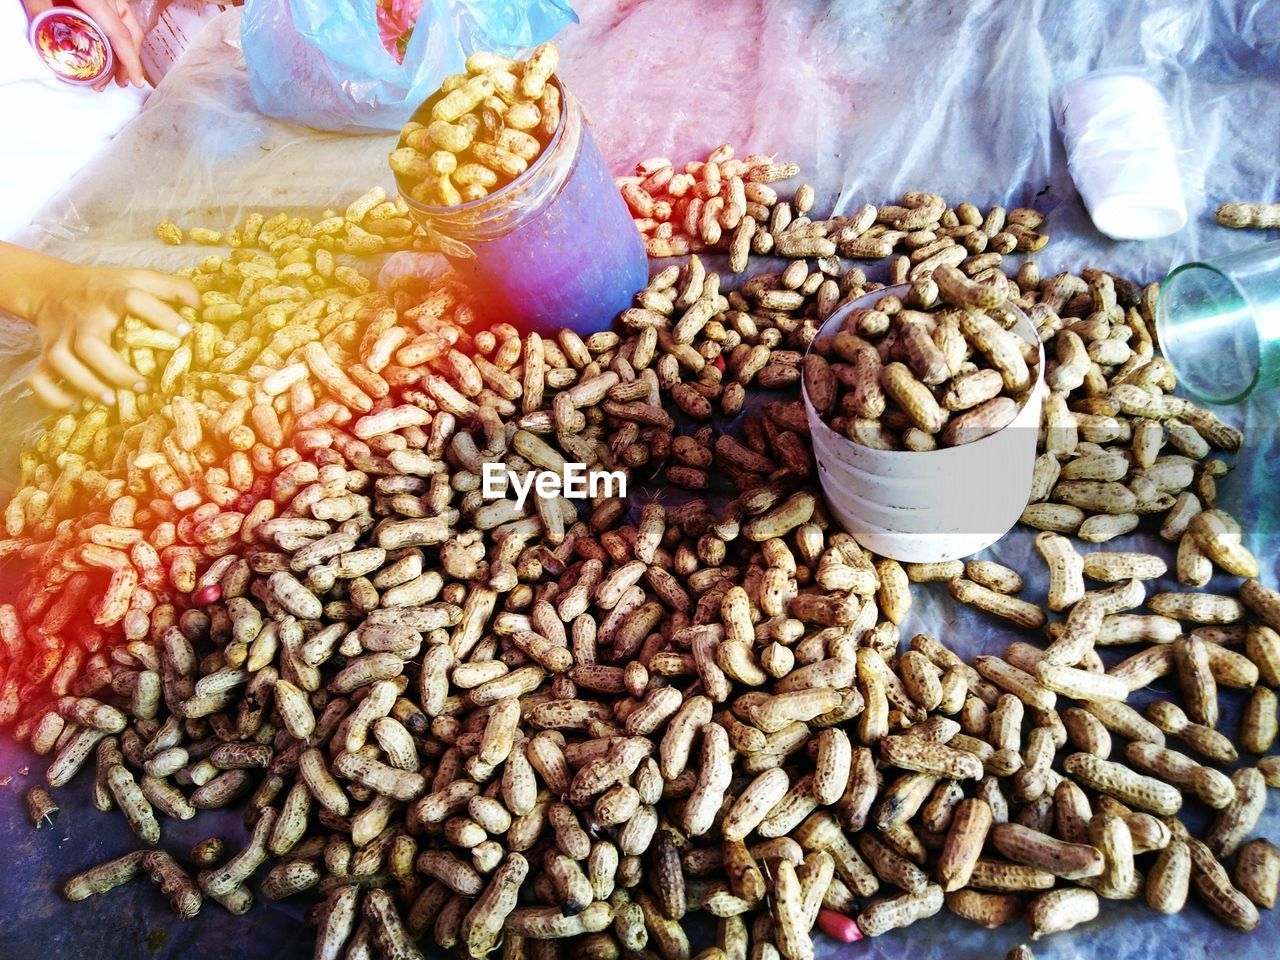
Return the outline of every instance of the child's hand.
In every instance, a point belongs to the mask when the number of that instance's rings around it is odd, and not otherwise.
[[[107,35],[116,59],[114,78],[116,85],[122,87],[129,86],[144,87],[147,82],[144,68],[141,59],[141,48],[146,37],[127,0],[74,0],[75,4],[96,21]],[[103,82],[96,87],[100,90],[108,86],[105,77]]]
[[[51,261],[27,317],[39,332],[43,354],[28,382],[39,399],[48,406],[64,410],[76,401],[73,392],[88,395],[109,404],[114,403],[114,388],[145,390],[148,384],[111,345],[113,331],[124,317],[129,314],[153,326],[182,337],[191,329],[169,302],[181,302],[193,307],[199,305],[199,294],[192,282],[150,271],[89,267]]]

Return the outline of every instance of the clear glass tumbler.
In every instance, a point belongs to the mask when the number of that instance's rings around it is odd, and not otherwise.
[[[1273,242],[1208,260],[1188,262],[1172,271],[1161,286],[1157,308],[1157,331],[1162,352],[1174,367],[1179,383],[1202,400],[1218,405],[1239,402],[1255,391],[1266,390],[1280,382],[1280,242]]]

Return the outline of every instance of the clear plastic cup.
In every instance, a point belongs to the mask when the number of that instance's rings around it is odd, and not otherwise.
[[[1267,390],[1280,382],[1280,242],[1273,242],[1209,260],[1188,262],[1172,271],[1161,286],[1157,309],[1157,331],[1162,352],[1174,367],[1179,383],[1202,400],[1215,404],[1238,403],[1256,390]]]

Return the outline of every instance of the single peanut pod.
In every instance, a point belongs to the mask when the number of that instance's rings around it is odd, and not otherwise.
[[[1180,809],[1182,801],[1177,789],[1159,780],[1137,774],[1123,765],[1082,753],[1067,755],[1063,762],[1064,771],[1084,786],[1115,797],[1127,804],[1158,815],[1172,816]]]
[[[1105,864],[1104,872],[1088,883],[1101,895],[1110,899],[1128,899],[1133,897],[1139,889],[1134,863],[1134,846],[1133,839],[1125,819],[1117,814],[1101,812],[1091,818],[1088,826],[1091,844],[1102,852]]]
[[[943,891],[948,892],[959,890],[968,885],[971,874],[980,856],[992,823],[992,813],[990,805],[980,798],[962,800],[956,808],[937,866],[937,876]]]
[[[728,878],[730,887],[736,896],[753,901],[763,899],[767,891],[765,879],[752,854],[742,841],[725,841],[723,847],[723,866]]]
[[[382,956],[406,960],[422,960],[423,955],[405,929],[398,909],[389,892],[384,889],[372,889],[365,894],[362,912],[368,925],[369,939]]]
[[[1065,842],[1019,824],[1002,823],[995,825],[991,834],[994,845],[1002,854],[1019,863],[1049,872],[1064,879],[1081,879],[1098,876],[1103,872],[1104,862],[1101,852],[1091,845]]]
[[[1033,941],[1046,934],[1064,931],[1095,919],[1099,912],[1099,898],[1093,891],[1076,888],[1066,888],[1042,894],[1031,901],[1027,909],[1027,917]]]
[[[137,850],[83,871],[67,881],[63,888],[65,898],[72,901],[79,901],[91,896],[106,892],[133,879],[143,870],[143,860],[148,851]]]
[[[1187,529],[1187,534],[1194,537],[1200,549],[1217,565],[1232,575],[1248,578],[1257,577],[1259,570],[1258,560],[1242,543],[1240,532],[1233,522],[1228,523],[1225,515],[1217,510],[1205,510],[1192,517]]]
[[[976,889],[988,890],[1000,892],[1026,892],[1049,889],[1055,885],[1056,877],[1051,872],[1022,864],[980,858],[975,865],[970,878],[970,886]]]
[[[1184,791],[1195,793],[1202,802],[1214,809],[1223,809],[1232,803],[1236,794],[1235,786],[1226,775],[1212,768],[1202,766],[1190,757],[1159,745],[1134,741],[1125,747],[1125,756],[1135,767],[1170,783]]]
[[[776,804],[781,801],[789,786],[789,779],[785,771],[778,768],[762,772],[744,789],[726,815],[722,828],[723,837],[727,840],[741,840],[754,830]]]
[[[863,833],[858,836],[858,849],[879,878],[884,881],[912,893],[921,893],[929,883],[928,875],[915,864],[908,860],[872,833]]]
[[[912,699],[926,710],[937,710],[943,698],[942,677],[937,667],[922,654],[917,651],[911,650],[903,653],[899,658],[898,668],[905,686]]]
[[[945,582],[965,574],[965,565],[963,561],[956,560],[933,563],[909,563],[904,566],[908,576],[912,583]]]
[[[1277,714],[1279,706],[1276,693],[1268,687],[1259,686],[1253,690],[1246,705],[1245,711],[1241,726],[1240,746],[1248,752],[1256,754],[1263,754],[1269,751],[1276,740],[1279,722]]]
[[[1018,393],[1027,389],[1031,382],[1031,377],[1027,363],[1018,344],[1018,336],[1003,329],[988,316],[976,310],[968,309],[961,316],[960,323],[963,334],[976,350],[984,354],[992,366],[1004,377],[1006,389],[1013,393]]]
[[[905,364],[894,362],[887,365],[881,373],[880,384],[887,395],[904,410],[915,426],[926,433],[935,434],[941,430],[946,420],[946,413],[938,404],[926,385],[917,380]]]
[[[1083,709],[1072,707],[1061,712],[1061,718],[1067,730],[1069,741],[1076,749],[1105,759],[1110,755],[1112,745],[1110,734],[1104,724],[1094,716]]]
[[[1079,663],[1092,651],[1107,611],[1105,603],[1099,594],[1093,593],[1084,596],[1073,606],[1061,632],[1045,651],[1044,661],[1051,665],[1073,666]]]
[[[982,764],[976,755],[916,736],[888,736],[879,741],[882,759],[889,765],[934,776],[952,779],[979,779],[983,774]]]
[[[559,55],[557,47],[553,43],[547,42],[539,45],[523,64],[520,80],[520,93],[526,100],[536,100],[541,97],[559,63]]]
[[[932,270],[931,276],[938,286],[939,294],[945,302],[957,307],[980,310],[990,309],[1003,303],[1008,295],[1007,279],[1003,274],[996,272],[1001,282],[988,284],[974,282],[960,270],[952,266],[944,264]]]
[[[1040,709],[1052,709],[1056,704],[1056,694],[1041,685],[1036,677],[1009,664],[1000,658],[989,656],[979,656],[974,658],[973,665],[981,676],[996,686],[1012,694],[1028,706]]]
[[[1174,664],[1183,694],[1188,715],[1196,722],[1209,727],[1216,726],[1219,711],[1218,707],[1217,684],[1210,666],[1208,650],[1203,640],[1188,636],[1176,639],[1172,646]]]
[[[1189,890],[1192,867],[1191,855],[1188,846],[1180,840],[1174,839],[1159,854],[1155,863],[1147,875],[1144,887],[1147,904],[1156,911],[1167,914],[1179,913],[1185,904]]]
[[[1235,797],[1231,803],[1219,811],[1205,839],[1206,846],[1217,857],[1227,857],[1234,853],[1255,827],[1266,806],[1267,788],[1264,777],[1257,769],[1246,767],[1238,770],[1232,775],[1232,781],[1235,786]]]
[[[190,919],[199,912],[203,898],[197,885],[186,872],[166,851],[154,850],[145,854],[142,860],[142,865],[152,879],[169,899],[174,912],[182,919]]]
[[[724,727],[719,724],[708,724],[702,728],[701,767],[696,785],[685,804],[684,817],[686,831],[692,836],[702,835],[710,829],[713,819],[719,810],[732,777],[729,740]],[[761,812],[761,819],[768,810]],[[785,783],[782,792],[786,789]]]
[[[469,955],[478,959],[487,956],[497,942],[507,916],[515,909],[520,888],[528,872],[528,861],[520,853],[509,853],[492,876],[487,887],[463,919],[460,930],[461,936]]]
[[[1102,700],[1124,700],[1130,691],[1124,681],[1105,674],[1050,663],[1042,660],[1036,667],[1036,675],[1042,685],[1055,692],[1081,701]]]
[[[1271,909],[1275,904],[1280,883],[1280,850],[1267,840],[1259,838],[1244,844],[1238,853],[1235,871],[1235,884],[1257,907]]]
[[[121,762],[111,767],[106,773],[106,784],[116,802],[117,806],[125,816],[133,832],[145,843],[154,844],[160,840],[160,826],[154,815],[152,807],[132,774]]]
[[[1237,750],[1230,740],[1216,730],[1191,722],[1181,708],[1167,701],[1152,701],[1145,710],[1151,724],[1159,731],[1176,736],[1198,753],[1220,763],[1233,763],[1237,758]],[[1157,742],[1153,737],[1136,737]]]
[[[773,908],[774,930],[779,952],[784,960],[813,960],[814,949],[808,930],[802,920],[802,904],[803,898],[795,864],[788,860],[782,860],[777,863],[774,885]]]
[[[1244,618],[1244,606],[1234,598],[1208,593],[1159,593],[1148,599],[1147,606],[1155,613],[1181,620],[1204,624],[1228,624],[1237,622]]]
[[[887,619],[894,623],[901,623],[905,618],[910,608],[911,600],[909,582],[904,569],[896,560],[886,558],[879,561],[874,567],[880,584],[876,597],[881,611]]]
[[[868,905],[856,919],[859,928],[864,935],[874,937],[892,930],[901,928],[936,914],[944,904],[944,892],[935,884],[929,884],[921,893],[906,893],[899,897],[877,900]]]
[[[1280,630],[1280,593],[1265,586],[1255,579],[1248,579],[1240,586],[1239,593],[1241,600],[1257,617],[1273,631]]]
[[[961,889],[946,894],[945,902],[948,909],[955,914],[986,929],[995,929],[1013,922],[1022,917],[1023,909],[1021,898],[1013,894],[989,893],[971,889]],[[1035,960],[1032,956],[1027,960]]]
[[[815,765],[813,784],[814,796],[819,804],[828,805],[837,802],[844,793],[849,782],[852,768],[852,748],[848,735],[842,730],[833,727],[822,730],[817,737]]]
[[[1044,625],[1046,618],[1044,611],[1034,604],[987,589],[970,580],[958,578],[948,583],[952,596],[960,602],[974,605],[978,608],[1009,620],[1019,626],[1028,629],[1038,629]]]
[[[36,829],[51,827],[58,815],[58,804],[44,787],[36,786],[27,791],[27,816]]]
[[[613,911],[609,904],[597,901],[592,903],[584,911],[572,916],[565,916],[559,907],[517,907],[509,913],[503,929],[506,936],[519,935],[537,940],[570,938],[604,930],[612,921]],[[662,919],[658,914],[650,922],[651,927]]]
[[[1197,891],[1211,911],[1222,921],[1233,927],[1247,932],[1256,928],[1260,921],[1260,917],[1254,904],[1240,891],[1233,886],[1226,870],[1206,845],[1193,837],[1186,837],[1185,842],[1189,848],[1193,866],[1192,881]]]
[[[1253,203],[1229,202],[1219,206],[1215,213],[1215,218],[1220,225],[1238,229],[1243,228],[1266,229],[1280,225],[1280,204],[1260,202]]]
[[[1272,688],[1280,687],[1280,635],[1272,627],[1264,625],[1251,625],[1246,635],[1246,653],[1251,661],[1257,666],[1261,682]],[[1245,597],[1245,591],[1243,586],[1240,594]]]
[[[1023,588],[1023,579],[1017,572],[1008,567],[990,560],[971,560],[965,564],[964,575],[982,586],[1002,594],[1013,594],[1021,592]]]

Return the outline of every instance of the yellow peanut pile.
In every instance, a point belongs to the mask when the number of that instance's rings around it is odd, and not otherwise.
[[[408,245],[409,236],[388,240],[370,231],[394,218],[395,208],[378,187],[352,203],[343,214],[327,210],[317,221],[253,214],[225,235],[237,245],[226,255],[211,255],[186,272],[202,293],[199,311],[182,308],[193,332],[184,340],[126,318],[115,345],[154,386],[152,393],[117,392],[113,406],[86,399],[79,411],[54,418],[34,448],[20,453],[21,484],[3,511],[8,540],[0,541],[0,553],[28,565],[15,604],[0,606],[0,657],[8,667],[0,692],[0,724],[68,692],[80,675],[104,676],[110,662],[103,643],[142,640],[172,613],[172,600],[197,590],[201,567],[250,540],[253,526],[274,514],[274,495],[289,487],[288,470],[333,444],[333,429],[389,393],[399,357],[416,366],[457,339],[456,327],[438,319],[456,303],[457,288],[443,285],[421,304],[407,293],[377,294],[351,255]],[[417,308],[401,316],[396,306]]]
[[[554,78],[559,53],[553,43],[543,43],[524,61],[515,61],[493,53],[475,52],[466,59],[466,73],[448,76],[437,93],[427,100],[401,132],[399,144],[388,159],[402,189],[416,202],[434,206],[452,206],[483,198],[521,175],[547,146],[559,127],[561,115],[560,89]]]
[[[258,212],[248,215],[243,222],[223,231],[198,226],[186,231],[170,220],[156,225],[156,236],[167,245],[180,246],[187,238],[198,245],[225,245],[233,250],[229,258],[232,264],[249,260],[249,253],[234,253],[242,248],[275,258],[290,257],[295,261],[281,266],[295,268],[282,278],[300,280],[314,290],[324,286],[314,277],[325,279],[340,265],[344,276],[351,277],[350,264],[331,264],[332,256],[345,253],[357,257],[409,249],[430,249],[425,228],[415,225],[408,216],[408,208],[402,198],[388,199],[381,187],[374,188],[350,204],[345,211],[325,210],[314,220],[280,214],[267,218]],[[225,284],[226,259],[215,255],[186,271],[200,283]],[[310,272],[298,264],[309,258],[314,269]]]
[[[611,332],[546,336],[472,322],[465,289],[450,282],[378,293],[360,273],[320,270],[326,243],[282,219],[301,252],[241,249],[194,275],[207,300],[188,341],[140,345],[167,376],[129,424],[71,416],[26,457],[29,487],[4,550],[34,564],[18,603],[0,608],[4,719],[16,738],[52,758],[45,780],[55,791],[89,766],[95,806],[123,814],[139,845],[68,879],[63,893],[77,901],[146,874],[187,918],[210,901],[238,915],[258,896],[316,898],[316,956],[422,957],[427,941],[470,957],[575,954],[686,960],[694,953],[684,922],[698,912],[716,918],[715,956],[812,960],[819,911],[855,916],[861,934],[875,937],[947,909],[987,928],[1025,919],[1034,938],[1093,920],[1105,899],[1144,898],[1157,911],[1178,911],[1192,888],[1226,924],[1252,930],[1276,897],[1277,855],[1255,832],[1270,787],[1280,786],[1274,692],[1280,685],[1280,600],[1213,499],[1214,465],[1167,467],[1134,454],[1114,480],[1086,480],[1142,427],[1144,457],[1163,442],[1238,447],[1238,434],[1172,394],[1171,373],[1143,334],[1147,295],[1101,271],[1042,280],[1025,268],[1000,286],[1049,339],[1124,342],[1092,356],[1078,383],[1070,349],[1047,372],[1059,400],[1048,413],[1033,520],[1059,522],[1036,541],[1050,574],[1049,610],[1021,598],[1022,575],[989,562],[905,565],[869,554],[826,516],[798,395],[805,349],[840,302],[883,286],[830,251],[791,273],[759,274],[731,291],[697,257],[658,272]],[[1231,594],[1146,590],[1166,559],[1118,551],[1080,553],[1072,534],[1090,520],[1138,510],[1180,524],[1198,556],[1241,579]],[[569,461],[719,494],[669,506],[651,499],[484,496],[486,463],[523,475]],[[931,582],[1029,632],[1002,655],[963,660],[934,637],[900,635],[919,584]],[[244,801],[250,836],[233,851],[212,838],[187,851],[164,851],[165,823]],[[1219,726],[1221,685],[1252,688],[1240,744],[1247,763]],[[100,592],[130,598],[118,622],[81,626],[74,613]],[[716,415],[742,412],[748,389],[777,391],[732,436],[718,431]],[[1186,801],[1214,811],[1202,841],[1177,818]],[[1141,712],[1126,701],[1168,676],[1160,699]],[[128,568],[140,571],[131,592],[110,582]],[[1142,645],[1119,663],[1108,646]],[[316,272],[281,282],[297,262]]]

